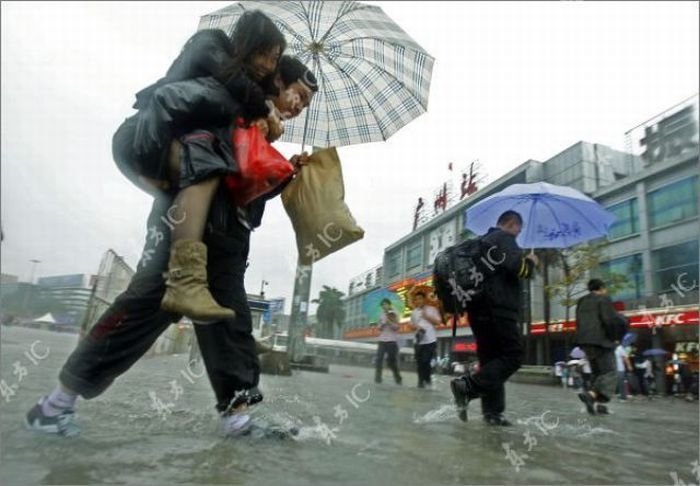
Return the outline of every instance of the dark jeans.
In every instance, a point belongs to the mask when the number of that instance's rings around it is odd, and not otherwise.
[[[585,353],[589,362],[591,367],[593,380],[591,390],[596,393],[598,401],[605,403],[613,397],[615,393],[617,378],[617,371],[614,352],[613,348],[606,348],[599,346],[585,344],[580,347]]]
[[[86,399],[96,397],[105,391],[117,377],[129,369],[151,347],[158,337],[170,324],[179,320],[181,316],[162,311],[160,305],[165,289],[163,273],[167,270],[170,242],[170,229],[161,217],[166,215],[172,201],[168,196],[155,199],[148,220],[149,230],[143,256],[128,287],[103,314],[69,357],[60,373],[59,380],[66,386]],[[259,379],[259,362],[255,351],[251,315],[244,286],[244,276],[249,248],[249,231],[235,221],[224,195],[222,191],[214,198],[203,242],[209,247],[207,265],[209,289],[219,304],[235,309],[237,318],[194,327],[206,370],[217,399],[217,410],[223,411],[237,391],[257,386]]]
[[[508,317],[503,317],[495,313],[492,307],[485,305],[477,307],[469,312],[469,322],[476,340],[479,363],[479,371],[472,376],[474,384],[481,395],[482,415],[501,415],[505,409],[505,381],[520,368],[523,358],[523,350],[520,333],[516,320]]]
[[[381,383],[382,379],[382,370],[385,353],[387,356],[387,365],[393,373],[395,382],[397,383],[401,383],[402,379],[398,369],[398,346],[397,342],[387,342],[379,341],[377,349],[375,375],[375,383]]]
[[[437,342],[427,344],[420,344],[415,346],[418,378],[418,386],[422,387],[427,384],[431,384],[431,361],[435,354]]]
[[[591,389],[591,373],[582,373],[583,379],[583,388],[586,392],[587,391]]]
[[[644,369],[639,369],[635,368],[634,373],[638,386],[638,390],[642,395],[647,396],[649,395],[649,392],[645,377],[644,377],[646,370]]]

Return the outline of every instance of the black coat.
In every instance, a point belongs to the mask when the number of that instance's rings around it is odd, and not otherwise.
[[[243,107],[230,97],[222,84],[210,77],[183,81],[166,84],[156,90],[150,107],[139,116],[138,126],[144,130],[145,135],[140,137],[142,141],[147,140],[155,143],[160,139],[168,140],[185,135],[196,127],[198,133],[206,131],[214,135],[212,139],[201,138],[188,143],[188,137],[179,138],[184,145],[188,165],[186,173],[197,180],[216,173],[225,174],[220,168],[227,167],[235,172],[238,168],[234,156],[232,141],[235,119],[244,113]],[[251,202],[246,208],[246,220],[252,228],[258,227],[261,223],[266,201],[280,194],[290,179],[275,190]],[[156,146],[151,146],[147,150],[157,152]],[[162,166],[163,162],[152,161]]]
[[[615,322],[619,319],[618,315],[613,306],[611,299],[607,296],[590,293],[578,300],[576,308],[576,318],[577,328],[574,342],[579,345],[592,345],[601,346],[607,348],[615,348],[615,344],[610,338],[614,333]]]
[[[231,41],[224,31],[217,29],[207,29],[196,32],[186,43],[177,58],[172,63],[165,76],[153,84],[143,89],[136,94],[136,101],[133,107],[139,110],[147,106],[156,90],[165,84],[195,78],[212,76],[224,84],[231,94],[241,102],[248,113],[255,118],[264,117],[268,112],[265,102],[266,95],[261,87],[255,82],[243,74],[227,79],[223,79],[222,69],[232,60],[231,51]]]
[[[231,60],[229,38],[222,30],[208,29],[196,33],[190,38],[168,70],[166,76],[136,94],[136,102],[133,107],[140,111],[136,116],[133,146],[134,157],[142,161],[156,161],[162,164],[164,152],[173,138],[198,128],[226,126],[239,116],[249,121],[267,116],[269,111],[264,90],[242,72],[227,79],[223,79],[222,71]]]
[[[136,94],[137,101],[133,106],[140,111],[125,121],[115,135],[113,142],[113,152],[118,166],[127,177],[134,178],[140,174],[157,179],[167,179],[167,152],[170,141],[195,129],[207,130],[216,135],[212,143],[199,143],[189,151],[192,172],[213,170],[209,162],[216,158],[225,159],[232,170],[236,169],[231,143],[233,124],[238,117],[248,121],[267,116],[269,112],[264,91],[244,74],[222,80],[221,71],[230,60],[230,40],[222,30],[208,29],[196,33],[190,38],[168,70],[166,76]],[[281,189],[253,202],[247,208],[247,217],[251,227],[260,226],[266,200],[280,193]]]
[[[485,304],[490,306],[493,310],[495,315],[517,320],[521,306],[521,288],[520,279],[532,277],[534,266],[533,262],[525,258],[525,252],[518,247],[515,236],[497,228],[491,228],[485,235],[481,237],[482,255],[491,265],[494,269],[492,274],[487,277],[484,282],[484,294]]]

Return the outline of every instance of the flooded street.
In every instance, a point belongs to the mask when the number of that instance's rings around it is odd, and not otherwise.
[[[463,424],[456,417],[446,376],[439,376],[434,390],[415,389],[416,374],[405,373],[403,388],[391,384],[387,372],[384,384],[375,386],[371,369],[332,366],[329,374],[297,372],[291,377],[263,376],[261,387],[267,398],[253,410],[258,422],[300,429],[295,438],[251,437],[225,440],[219,433],[213,398],[206,376],[196,367],[188,374],[185,354],[142,359],[101,397],[77,403],[78,423],[84,428],[80,438],[37,437],[23,428],[23,415],[39,396],[53,388],[58,371],[76,342],[78,336],[45,331],[2,327],[2,378],[7,385],[17,384],[13,395],[2,401],[2,438],[0,483],[4,486],[34,484],[87,484],[110,483],[133,484],[401,484],[414,485],[463,484],[674,484],[674,475],[686,483],[697,483],[692,463],[698,460],[698,404],[671,398],[611,405],[613,416],[589,417],[571,389],[509,383],[507,417],[516,424],[509,428],[488,427],[480,420],[478,402],[470,406],[471,423]],[[165,407],[159,411],[153,406],[159,399]],[[17,371],[16,361],[26,372]]]

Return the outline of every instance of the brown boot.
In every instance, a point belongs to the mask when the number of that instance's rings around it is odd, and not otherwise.
[[[166,292],[161,303],[161,308],[166,311],[182,314],[196,321],[211,321],[234,318],[236,313],[231,309],[220,306],[214,299],[208,289],[206,265],[207,261],[207,246],[197,240],[176,240],[172,246],[171,250],[166,283]]]

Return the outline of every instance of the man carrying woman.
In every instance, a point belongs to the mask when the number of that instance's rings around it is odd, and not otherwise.
[[[223,432],[229,436],[244,433],[251,424],[245,408],[263,399],[257,388],[260,373],[244,281],[251,230],[260,224],[266,199],[278,193],[265,195],[242,209],[233,206],[220,177],[237,172],[229,136],[234,118],[240,117],[265,129],[272,141],[282,130],[266,99],[272,96],[284,112],[300,112],[300,98],[289,92],[289,77],[281,95],[274,83],[277,72],[277,62],[285,46],[284,38],[269,19],[257,11],[242,15],[230,41],[222,31],[202,31],[190,39],[163,79],[136,95],[139,113],[125,122],[114,136],[114,159],[124,174],[155,196],[147,227],[150,235],[159,234],[162,240],[151,249],[147,238],[148,259],[144,254],[129,285],[102,316],[70,356],[60,372],[58,387],[38,402],[26,415],[27,427],[37,431],[68,436],[81,432],[74,420],[74,406],[78,396],[89,399],[100,395],[150,348],[161,333],[184,314],[192,318],[203,359],[215,395]],[[173,84],[192,82],[212,97],[201,105],[193,104],[186,90],[181,98],[165,96]],[[185,142],[188,132],[210,130],[207,146]],[[312,94],[315,87],[313,75],[305,72],[292,82],[305,81]],[[297,100],[293,108],[283,103]],[[175,303],[166,294],[174,292]]]

